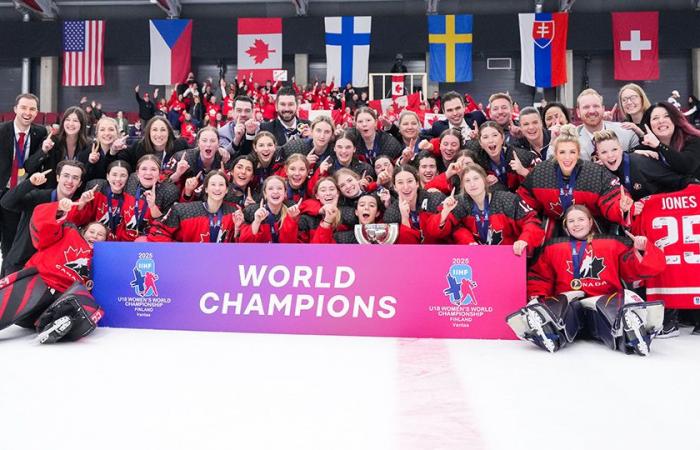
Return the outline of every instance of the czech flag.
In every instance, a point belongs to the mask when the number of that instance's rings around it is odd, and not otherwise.
[[[192,20],[180,19],[176,20],[150,20],[150,46],[151,52],[149,84],[154,85],[169,85],[184,82],[191,67]]]
[[[557,86],[567,82],[566,50],[568,26],[568,13],[538,13],[536,14],[519,14],[521,45],[521,83],[531,86],[547,88]]]

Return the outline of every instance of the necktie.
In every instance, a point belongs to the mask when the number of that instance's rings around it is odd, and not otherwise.
[[[17,184],[19,175],[20,165],[23,172],[24,172],[23,165],[24,167],[24,148],[26,132],[19,132],[18,140],[12,165],[10,183],[10,188],[14,188]],[[22,160],[22,164],[20,164],[20,159]]]

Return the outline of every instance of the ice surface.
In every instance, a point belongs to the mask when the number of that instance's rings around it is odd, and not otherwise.
[[[246,449],[284,450],[395,449],[505,449],[624,449],[697,448],[700,388],[700,336],[690,336],[687,328],[680,338],[654,341],[650,357],[628,356],[593,342],[579,342],[551,356],[527,342],[509,341],[399,339],[102,329],[80,342],[47,346],[31,345],[33,334],[15,327],[0,332],[0,421],[2,428],[1,450],[28,449],[80,450],[85,449]]]

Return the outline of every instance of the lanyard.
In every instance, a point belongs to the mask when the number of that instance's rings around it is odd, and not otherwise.
[[[266,222],[269,226],[273,244],[274,243],[279,243],[279,231],[275,228],[276,218],[274,214],[267,205],[265,206],[269,213]]]
[[[507,167],[508,167],[504,153],[505,152],[500,152],[500,163],[498,164],[494,163],[489,157],[489,162],[490,166],[495,173],[497,177],[502,184],[507,187]]]
[[[366,156],[367,154],[367,161],[370,165],[374,165],[374,162],[380,150],[380,141],[378,132],[375,136],[373,143],[372,149],[367,149]]]
[[[123,194],[113,194],[113,193],[110,187],[108,187],[107,197],[108,219],[108,225],[112,233],[116,233],[116,226],[120,223],[121,219],[121,213],[124,201],[124,197]],[[115,197],[117,200],[117,204],[116,208],[113,208],[113,200]]]
[[[479,209],[475,201],[472,207],[472,212],[475,217],[477,227],[480,239],[483,244],[489,244],[488,239],[488,235],[490,224],[489,216],[490,214],[490,208],[489,197],[487,194],[484,199],[484,206],[483,211]]]
[[[206,202],[203,202],[204,209],[207,211],[209,223],[210,241],[212,243],[218,243],[218,238],[219,232],[221,228],[223,215],[223,211],[221,206],[216,213],[212,213],[208,210]]]
[[[576,183],[577,171],[577,167],[575,167],[570,176],[568,181],[564,181],[563,173],[562,173],[560,168],[557,164],[556,169],[557,180],[559,189],[559,194],[560,200],[562,207],[564,213],[573,203],[573,195]]]
[[[288,183],[287,188],[287,198],[288,200],[296,203],[299,200],[295,200],[294,196],[298,194],[300,198],[304,198],[306,194],[306,187],[302,185],[299,189],[293,189]]]
[[[139,185],[136,190],[135,197],[135,201],[134,212],[137,220],[134,228],[139,229],[143,220],[148,209],[147,203],[144,199],[144,207],[141,211],[141,186]]]
[[[626,188],[629,192],[632,192],[631,180],[630,175],[630,157],[628,153],[623,153],[623,159],[622,163],[623,167],[623,183]]]
[[[571,238],[570,243],[572,255],[572,270],[574,279],[581,279],[581,266],[585,255],[585,251],[587,243],[587,240],[579,241]],[[580,247],[578,245],[580,242]]]

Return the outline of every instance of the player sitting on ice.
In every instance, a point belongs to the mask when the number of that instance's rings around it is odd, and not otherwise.
[[[103,313],[86,286],[91,287],[90,271],[94,242],[106,240],[107,232],[105,226],[97,222],[89,223],[81,233],[74,225],[66,220],[67,216],[74,204],[69,198],[57,202],[42,204],[35,209],[30,226],[32,242],[37,251],[23,269],[0,280],[0,330],[13,324],[35,329],[40,333],[37,339],[39,343],[52,343],[58,340],[71,341],[81,338],[94,330]]]
[[[626,238],[594,235],[593,220],[588,208],[579,204],[568,208],[564,216],[564,227],[570,237],[556,238],[546,243],[539,258],[528,274],[528,294],[531,299],[527,306],[507,317],[507,322],[519,338],[530,341],[550,352],[555,352],[569,343],[582,331],[588,336],[600,340],[611,348],[647,356],[652,339],[662,327],[664,309],[662,302],[645,302],[636,294],[623,288],[621,279],[630,282],[655,276],[666,268],[663,252],[647,241],[646,237],[628,234],[632,241]]]

